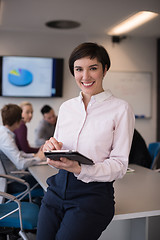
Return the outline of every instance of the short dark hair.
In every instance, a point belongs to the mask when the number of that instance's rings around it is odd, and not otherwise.
[[[6,125],[11,126],[15,123],[20,121],[22,118],[22,111],[21,107],[17,106],[19,105],[13,104],[8,104],[6,105],[1,109],[1,113],[3,125]]]
[[[111,64],[109,55],[108,54],[108,53],[104,47],[95,43],[89,42],[85,42],[76,47],[71,54],[69,60],[69,68],[72,75],[74,76],[74,62],[79,59],[86,57],[90,57],[90,59],[98,58],[96,59],[100,62],[101,62],[103,69],[104,72],[106,64],[107,66],[107,72],[109,69]]]
[[[44,116],[44,114],[50,112],[51,109],[52,111],[52,108],[48,105],[44,105],[41,110],[41,112]]]

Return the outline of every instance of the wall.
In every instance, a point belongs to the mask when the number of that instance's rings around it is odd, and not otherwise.
[[[98,41],[108,49],[112,61],[112,65],[111,70],[114,71],[128,71],[143,72],[147,71],[152,73],[153,82],[152,83],[152,91],[151,96],[152,94],[151,107],[152,105],[151,114],[152,115],[151,119],[137,119],[135,127],[142,135],[146,141],[147,145],[151,142],[156,141],[156,132],[157,128],[156,123],[156,108],[157,104],[156,102],[157,92],[156,88],[157,80],[157,71],[156,67],[157,65],[156,61],[157,43],[156,39],[148,38],[133,38],[129,38],[124,40],[119,44],[114,44],[110,41],[106,41],[106,39],[99,38],[95,38],[95,41]]]
[[[56,35],[48,34],[48,35],[32,33],[6,32],[0,31],[0,55],[19,55],[44,56],[61,57],[65,59],[64,76],[64,81],[63,98],[43,99],[33,99],[35,98],[28,99],[33,104],[34,110],[34,115],[32,121],[28,125],[28,137],[31,144],[34,144],[34,130],[38,122],[41,118],[40,109],[43,104],[50,104],[54,108],[57,114],[59,107],[63,101],[76,96],[79,94],[79,90],[75,83],[73,78],[69,72],[67,63],[69,55],[75,46],[84,41],[95,41],[105,46],[110,55],[112,64],[111,69],[113,71],[148,71],[153,73],[152,96],[152,119],[140,119],[136,120],[136,128],[138,129],[145,139],[147,144],[150,142],[156,141],[156,39],[148,38],[129,38],[125,39],[119,44],[112,44],[111,39],[104,36],[97,36],[77,35],[73,36],[66,34],[65,36],[60,34]],[[4,98],[0,97],[0,108],[2,108],[4,104],[10,103],[14,103],[18,104],[26,99],[22,98]]]

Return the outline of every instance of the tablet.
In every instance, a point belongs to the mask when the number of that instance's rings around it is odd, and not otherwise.
[[[61,156],[62,157],[68,158],[68,159],[77,161],[82,164],[92,165],[94,164],[92,160],[81,154],[77,151],[73,150],[54,150],[45,152],[44,153],[46,157],[51,159],[54,160],[60,160]]]

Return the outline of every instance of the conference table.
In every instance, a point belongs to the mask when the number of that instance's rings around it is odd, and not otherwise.
[[[115,215],[112,222],[109,226],[102,234],[99,240],[130,240],[134,239],[139,240],[148,240],[152,239],[156,240],[160,239],[160,229],[156,230],[156,236],[158,233],[158,238],[152,237],[155,233],[155,224],[160,224],[160,193],[159,189],[160,179],[160,173],[137,165],[132,164],[128,166],[132,171],[127,172],[123,178],[115,181],[114,183],[115,195]],[[58,170],[47,165],[41,165],[29,167],[29,171],[45,191],[47,190],[47,186],[46,179],[51,176],[57,173]],[[114,230],[117,229],[117,231]]]

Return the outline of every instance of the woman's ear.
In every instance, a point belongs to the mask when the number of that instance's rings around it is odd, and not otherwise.
[[[103,76],[104,78],[107,72],[107,65],[105,65],[105,68],[103,74]]]

